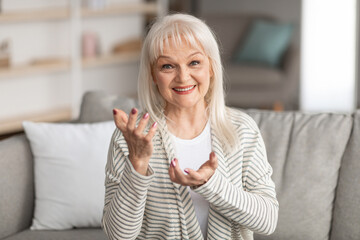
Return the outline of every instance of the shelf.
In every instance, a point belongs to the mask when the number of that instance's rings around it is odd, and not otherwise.
[[[47,9],[33,10],[23,10],[4,12],[0,14],[0,23],[24,22],[29,21],[57,20],[63,20],[70,19],[70,12],[69,8],[62,7],[62,8]],[[157,14],[157,7],[156,3],[129,3],[127,4],[119,4],[107,6],[105,8],[99,9],[81,8],[81,16],[85,18],[88,17],[99,17],[115,15],[126,14],[140,13],[147,14]]]
[[[35,115],[31,115],[20,117],[4,120],[0,120],[0,135],[5,134],[11,133],[18,132],[23,130],[22,125],[22,121],[27,120],[27,121],[42,122],[56,122],[67,121],[71,120],[71,108],[67,107],[68,108],[63,108],[49,111],[40,113]]]
[[[87,68],[103,66],[107,65],[116,64],[129,63],[139,61],[140,57],[140,52],[138,51],[136,52],[126,52],[117,54],[107,55],[102,56],[95,58],[84,58],[82,64],[83,68]]]
[[[23,76],[27,76],[52,73],[64,71],[70,71],[70,62],[66,60],[56,62],[52,63],[33,64],[18,66],[7,68],[0,68],[0,78],[9,78]],[[83,59],[82,66],[85,68],[97,67],[114,64],[132,63],[133,62],[139,61],[140,57],[140,52],[124,52],[124,53],[109,55],[105,55],[100,57],[94,58]]]
[[[0,23],[22,22],[29,21],[55,20],[60,20],[69,19],[70,17],[70,13],[69,9],[65,8],[58,8],[54,9],[50,9],[32,10],[14,11],[4,12],[0,14]]]
[[[9,78],[23,76],[42,74],[53,73],[55,72],[66,71],[70,70],[70,62],[67,60],[63,60],[59,61],[50,63],[34,64],[25,65],[17,66],[6,68],[0,68],[0,78]]]
[[[157,12],[157,7],[156,3],[129,3],[125,4],[126,3],[119,5],[113,5],[105,7],[106,8],[96,10],[87,8],[83,8],[81,12],[81,16],[85,18],[88,17],[97,17],[114,15],[127,14],[139,13],[146,14],[146,13],[151,14],[156,14]]]

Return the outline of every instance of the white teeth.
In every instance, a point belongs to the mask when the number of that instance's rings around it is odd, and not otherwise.
[[[188,88],[178,89],[179,88],[174,88],[174,90],[182,92],[184,91],[188,91],[194,88],[195,86],[196,85],[192,86]]]

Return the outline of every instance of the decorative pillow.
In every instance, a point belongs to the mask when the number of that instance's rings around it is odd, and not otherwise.
[[[112,134],[115,128],[115,124],[111,121],[87,124],[60,123],[36,123],[24,121],[23,125],[26,135],[29,140],[34,159],[35,199],[35,210],[31,230],[58,230],[69,229],[75,227],[99,227],[101,222],[105,190],[104,184],[105,176],[105,166],[107,157],[107,153]]]
[[[234,62],[249,62],[261,64],[268,65],[272,67],[279,67],[281,59],[287,47],[289,46],[293,30],[292,24],[285,24],[272,22],[261,20],[256,20],[253,25],[245,39],[244,43],[235,53],[233,57]]]

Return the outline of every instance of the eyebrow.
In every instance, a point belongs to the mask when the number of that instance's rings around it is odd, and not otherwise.
[[[189,58],[194,55],[199,54],[199,53],[202,54],[200,51],[196,51],[198,52],[195,52],[187,56],[189,57],[186,58]],[[170,56],[162,55],[161,54],[158,58],[158,59],[161,58],[172,58]]]

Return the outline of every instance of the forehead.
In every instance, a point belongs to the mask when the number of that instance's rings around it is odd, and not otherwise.
[[[157,59],[162,55],[172,54],[174,53],[179,54],[186,53],[186,54],[195,52],[199,52],[204,55],[206,55],[202,46],[199,41],[195,40],[196,41],[192,41],[183,36],[181,36],[181,38],[168,37],[164,39],[157,49],[156,58]]]
[[[196,52],[203,54],[205,54],[202,47],[198,45],[193,45],[186,42],[175,44],[172,42],[168,45],[164,45],[164,48],[159,53],[159,55],[165,55],[174,53],[179,54],[185,53],[186,54]]]

